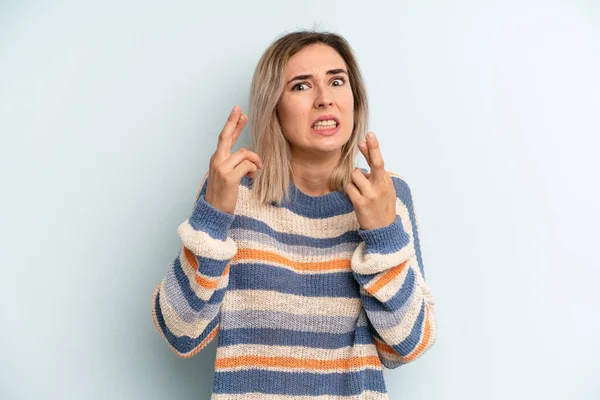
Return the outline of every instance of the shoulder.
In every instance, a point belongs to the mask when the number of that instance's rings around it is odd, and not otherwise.
[[[394,185],[396,192],[397,197],[406,205],[412,205],[412,196],[411,189],[405,177],[399,174],[392,171],[388,171]]]

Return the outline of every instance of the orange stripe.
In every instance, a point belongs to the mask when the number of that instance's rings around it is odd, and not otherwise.
[[[196,274],[195,273],[195,281],[203,288],[207,290],[212,290],[216,289],[218,285],[221,278],[229,273],[229,268],[230,266],[228,262],[221,276],[211,279],[205,278]],[[187,263],[192,269],[196,273],[198,269],[198,262],[196,257],[194,253],[190,250],[187,247],[183,246],[183,251],[185,259]]]
[[[391,268],[380,277],[375,279],[375,281],[371,284],[366,286],[365,288],[371,295],[375,295],[380,289],[395,278],[402,272],[408,261],[408,259],[402,263],[396,266]]]
[[[209,279],[202,277],[198,275],[195,275],[195,281],[201,286],[205,289],[210,290],[215,290],[218,285],[221,278],[229,273],[230,264],[227,264],[221,276],[214,279]]]
[[[350,259],[336,259],[319,262],[297,262],[273,252],[247,248],[240,248],[234,257],[233,260],[253,259],[278,263],[289,267],[298,271],[322,271],[342,269],[350,269]]]
[[[406,361],[411,361],[418,357],[423,351],[428,344],[431,333],[430,316],[430,312],[429,305],[425,302],[426,313],[425,317],[426,321],[424,332],[422,340],[419,346],[408,355],[405,358]]]
[[[344,369],[345,370],[356,367],[371,366],[376,367],[381,366],[381,360],[376,356],[354,357],[350,358],[331,360],[305,359],[286,357],[245,356],[239,357],[217,358],[215,364],[215,368],[224,368],[248,366],[261,367],[303,368],[322,370]]]

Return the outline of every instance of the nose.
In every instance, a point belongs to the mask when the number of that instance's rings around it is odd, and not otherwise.
[[[315,105],[317,108],[331,106],[333,103],[331,93],[330,93],[328,88],[324,88],[320,85],[318,85],[318,87],[316,91],[317,95],[315,99]]]

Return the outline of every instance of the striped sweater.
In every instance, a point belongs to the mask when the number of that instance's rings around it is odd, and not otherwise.
[[[151,310],[154,324],[172,351],[182,358],[192,357],[218,336],[216,359],[211,400],[279,400],[388,399],[383,367],[391,369],[415,360],[431,347],[435,340],[436,326],[433,295],[425,282],[415,211],[409,186],[399,175],[390,172],[397,195],[395,221],[389,226],[364,231],[358,224],[352,202],[343,190],[316,196],[306,194],[290,181],[290,199],[268,205],[260,204],[249,196],[252,178],[245,176],[240,183],[234,214],[223,213],[204,200],[208,179],[207,172],[198,191],[191,215],[178,228],[182,249],[168,267],[165,275],[152,294]]]

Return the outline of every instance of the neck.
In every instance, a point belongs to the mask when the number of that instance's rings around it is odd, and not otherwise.
[[[297,148],[291,148],[291,173],[290,180],[303,192],[312,196],[318,196],[331,192],[329,185],[329,180],[335,167],[337,166],[341,156],[341,148],[336,151],[328,152],[307,152]]]
[[[305,161],[294,159],[292,159],[291,164],[292,173],[290,179],[302,191],[312,196],[317,196],[331,192],[329,185],[329,180],[334,168],[337,164],[337,160],[326,160],[325,162]]]

